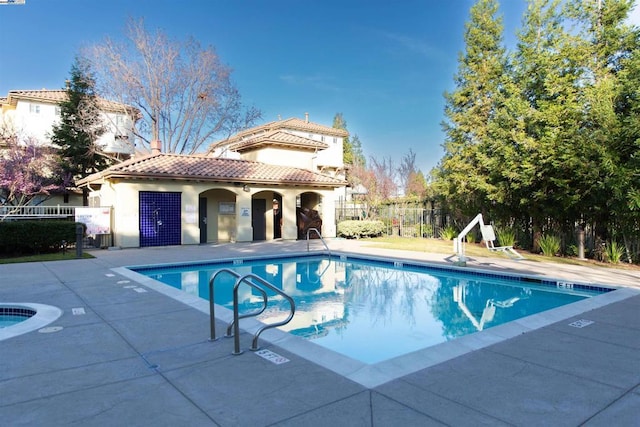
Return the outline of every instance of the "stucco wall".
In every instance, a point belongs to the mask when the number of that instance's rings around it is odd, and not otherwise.
[[[233,184],[193,183],[174,181],[136,181],[128,182],[116,181],[102,185],[99,192],[101,205],[113,207],[112,229],[114,234],[114,245],[121,247],[138,247],[140,243],[139,224],[139,192],[144,191],[169,192],[181,192],[181,232],[182,244],[200,244],[200,230],[198,204],[200,196],[207,198],[207,243],[235,241],[253,241],[253,231],[251,219],[252,197],[266,199],[266,240],[274,239],[273,197],[277,193],[282,199],[281,207],[283,215],[282,239],[297,239],[296,214],[296,200],[302,193],[308,207],[318,210],[323,220],[323,237],[335,237],[335,205],[333,189],[320,190],[311,188],[284,188],[260,186],[249,186],[247,192],[241,187]],[[235,201],[235,215],[219,215],[220,202],[232,202]]]
[[[286,149],[275,147],[266,147],[259,150],[243,153],[242,158],[246,160],[258,161],[261,162],[274,165],[287,166],[307,169],[311,170],[315,170],[314,157],[316,155],[312,152]]]

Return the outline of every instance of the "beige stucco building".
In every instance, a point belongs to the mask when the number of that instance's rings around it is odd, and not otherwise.
[[[43,89],[39,90],[11,90],[6,97],[0,97],[0,126],[4,127],[9,133],[19,135],[20,139],[32,140],[44,145],[51,145],[50,136],[54,125],[59,124],[61,113],[61,103],[67,101],[68,95],[67,90],[54,90]],[[101,134],[96,142],[103,152],[113,155],[120,155],[127,157],[134,153],[134,131],[136,111],[130,107],[122,104],[99,98],[97,103],[102,123],[105,131]]]
[[[343,173],[342,154],[342,139],[348,135],[345,131],[311,123],[306,118],[272,122],[246,131],[211,146],[209,153],[201,155],[180,155],[155,152],[150,155],[129,160],[79,181],[78,185],[90,189],[90,205],[112,208],[111,229],[114,247],[156,246],[224,242],[306,238],[307,227],[302,219],[317,212],[322,221],[319,230],[324,237],[336,236],[335,202],[346,186]]]

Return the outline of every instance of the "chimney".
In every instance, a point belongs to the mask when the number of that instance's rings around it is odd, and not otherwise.
[[[162,149],[162,144],[160,140],[152,140],[150,144],[151,152],[152,155],[160,154]]]
[[[305,112],[305,123],[309,123],[309,113],[307,112]]]

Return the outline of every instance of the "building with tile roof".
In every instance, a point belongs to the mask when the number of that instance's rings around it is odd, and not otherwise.
[[[25,139],[31,139],[43,144],[49,144],[53,125],[59,122],[61,113],[60,104],[67,99],[67,90],[43,90],[14,90],[9,92],[7,97],[0,98],[0,120],[14,133]],[[107,153],[125,156],[133,154],[135,146],[135,137],[133,131],[137,115],[136,111],[131,107],[118,103],[99,98],[98,104],[106,130],[96,143]]]
[[[273,164],[290,165],[298,165],[321,172],[344,177],[343,148],[343,140],[349,135],[346,131],[311,122],[307,112],[304,119],[292,118],[270,122],[241,132],[229,138],[212,144],[209,148],[209,152],[218,156],[260,161]]]
[[[336,200],[344,194],[346,183],[342,170],[342,140],[347,132],[308,122],[308,116],[306,120],[292,119],[270,123],[240,133],[224,141],[212,145],[207,153],[202,155],[183,155],[155,152],[150,155],[134,158],[82,179],[77,184],[90,190],[90,206],[111,208],[111,230],[114,245],[122,247],[150,246],[306,238],[305,218],[317,214],[314,220],[324,237],[336,237],[335,212]],[[318,162],[322,153],[333,148],[331,155]]]

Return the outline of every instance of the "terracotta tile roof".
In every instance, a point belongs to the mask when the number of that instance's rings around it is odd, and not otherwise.
[[[59,104],[67,100],[67,94],[66,90],[51,90],[43,89],[41,90],[13,90],[8,93],[5,103],[15,106],[19,100],[36,101],[44,103]],[[98,98],[99,108],[104,111],[117,112],[122,112],[124,108],[132,109],[132,107],[119,103],[101,98]]]
[[[184,155],[160,153],[126,161],[78,181],[78,186],[100,182],[105,179],[117,178],[182,180],[220,182],[231,183],[229,182],[278,185],[306,185],[335,188],[346,185],[345,181],[308,170],[298,168],[272,165],[264,163],[251,161],[195,155]]]
[[[288,119],[275,121],[259,126],[242,131],[224,140],[216,142],[210,145],[209,150],[211,151],[218,146],[222,146],[259,137],[277,130],[287,130],[287,129],[339,137],[346,137],[349,135],[347,131],[326,126],[296,118],[290,118]]]
[[[283,130],[274,130],[265,134],[243,141],[232,144],[229,148],[234,151],[242,152],[267,146],[271,146],[275,145],[313,151],[327,149],[329,146],[322,142],[299,136]]]

